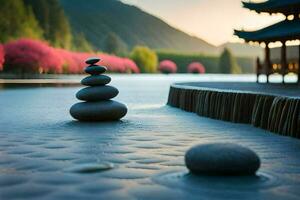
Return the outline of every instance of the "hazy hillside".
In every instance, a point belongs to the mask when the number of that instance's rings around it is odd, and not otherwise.
[[[84,33],[88,41],[93,44],[96,48],[103,49],[107,35],[112,32],[116,34],[127,46],[130,50],[134,45],[146,45],[154,49],[169,49],[184,52],[201,52],[209,54],[214,54],[218,53],[218,48],[208,43],[203,40],[189,35],[168,25],[168,24],[158,18],[151,15],[134,6],[128,5],[116,0],[60,0],[63,7],[73,29],[77,33]]]
[[[233,54],[233,55],[241,57],[261,57],[262,59],[263,55],[263,48],[255,46],[252,46],[248,44],[238,43],[226,43],[220,46],[219,47],[219,52],[223,51],[223,50],[225,47],[229,49]]]

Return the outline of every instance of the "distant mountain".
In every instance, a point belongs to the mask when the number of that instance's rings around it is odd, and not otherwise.
[[[218,54],[218,48],[199,38],[191,36],[169,25],[160,19],[143,11],[137,7],[125,4],[117,0],[60,0],[61,4],[65,11],[65,13],[69,19],[72,28],[75,33],[79,34],[83,33],[88,41],[97,49],[103,49],[105,46],[105,40],[109,34],[113,34],[117,35],[121,42],[126,44],[129,50],[136,45],[145,45],[154,49],[178,51],[179,52],[200,52],[208,54]]]
[[[219,52],[222,52],[224,48],[228,48],[233,54],[234,56],[243,57],[258,57],[263,58],[263,48],[256,46],[252,46],[248,44],[242,43],[226,43],[218,47],[219,48]]]

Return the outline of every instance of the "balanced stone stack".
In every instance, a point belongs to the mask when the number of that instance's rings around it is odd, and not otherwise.
[[[106,85],[111,82],[111,78],[108,76],[102,74],[107,71],[107,67],[95,65],[101,60],[98,58],[90,58],[85,61],[89,66],[85,67],[85,72],[91,75],[82,80],[81,83],[82,85],[89,86],[82,89],[76,94],[76,98],[80,100],[85,101],[73,105],[70,110],[70,113],[72,117],[80,121],[113,121],[118,120],[125,116],[127,112],[127,108],[124,104],[111,100],[113,98],[117,96],[119,92],[117,88]]]

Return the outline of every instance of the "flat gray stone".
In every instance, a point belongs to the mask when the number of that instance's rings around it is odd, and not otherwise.
[[[86,164],[83,164],[77,165],[73,167],[72,167],[67,171],[78,173],[97,173],[109,170],[114,168],[114,165],[111,163],[90,163]]]
[[[212,143],[210,144],[205,144],[197,145],[188,150],[185,155],[185,162],[187,167],[192,173],[206,175],[253,175],[259,169],[260,165],[260,160],[257,154],[248,148],[236,144],[230,143]]]
[[[107,68],[103,66],[93,65],[91,66],[89,66],[85,68],[85,72],[92,75],[98,75],[103,73],[107,71]]]
[[[97,75],[99,76],[91,75],[93,76],[89,76],[85,78],[81,81],[81,84],[88,86],[100,86],[105,85],[111,82],[111,78],[109,76],[103,75]]]
[[[87,64],[93,65],[94,64],[100,61],[100,58],[94,57],[90,57],[92,58],[88,58],[85,62]]]
[[[109,100],[105,101],[97,102],[83,102],[75,104],[71,107],[70,112],[71,116],[76,119],[80,121],[115,121],[120,119],[125,116],[127,112],[127,108],[125,105],[115,101]]]
[[[76,96],[79,100],[88,101],[95,101],[108,100],[113,98],[117,96],[119,92],[118,89],[112,86],[107,86],[98,86],[88,87],[84,88],[77,92]]]

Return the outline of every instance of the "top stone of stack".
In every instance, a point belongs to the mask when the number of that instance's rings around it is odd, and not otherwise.
[[[94,57],[92,57],[88,59],[85,61],[86,64],[93,65],[100,61],[100,58]]]

